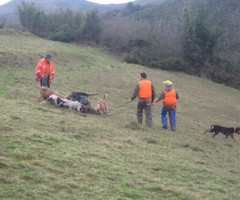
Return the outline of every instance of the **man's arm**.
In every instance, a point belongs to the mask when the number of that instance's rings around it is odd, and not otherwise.
[[[164,98],[164,93],[163,91],[160,95],[153,103],[154,104],[158,102]]]
[[[153,102],[156,96],[155,90],[153,84],[152,86],[152,102]]]
[[[42,65],[41,60],[39,61],[38,62],[35,68],[36,75],[37,74],[41,75],[40,74],[41,68]]]
[[[139,84],[136,85],[138,86],[136,86],[133,94],[130,100],[131,101],[135,99],[138,95],[139,89]]]
[[[179,99],[179,95],[177,91],[176,92],[176,99]]]

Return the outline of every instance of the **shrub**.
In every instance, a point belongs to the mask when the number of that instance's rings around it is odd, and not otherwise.
[[[175,71],[188,72],[189,68],[188,64],[181,58],[167,58],[169,59],[158,61],[154,61],[150,62],[150,67],[160,69],[172,71]]]

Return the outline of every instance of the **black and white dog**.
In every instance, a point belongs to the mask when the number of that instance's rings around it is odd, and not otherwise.
[[[74,101],[66,99],[62,99],[63,102],[61,103],[64,107],[68,107],[69,108],[77,111],[80,112],[82,108],[82,104],[80,102],[76,101]]]
[[[61,98],[56,95],[50,95],[47,99],[41,102],[40,104],[43,104],[47,102],[50,102],[50,104],[58,106],[62,106],[63,101],[62,98]]]

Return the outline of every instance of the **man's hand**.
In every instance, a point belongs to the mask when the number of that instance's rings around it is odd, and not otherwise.
[[[132,102],[132,98],[131,100],[130,98],[128,102]]]

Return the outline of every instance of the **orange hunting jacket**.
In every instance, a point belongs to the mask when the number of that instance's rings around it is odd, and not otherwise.
[[[151,81],[147,80],[143,80],[139,81],[139,90],[138,95],[139,99],[143,99],[143,98],[145,99],[152,98],[152,85]]]
[[[164,92],[164,96],[163,101],[162,100],[163,105],[168,106],[176,106],[177,104],[176,92],[175,89],[171,89],[169,92],[165,90],[162,92]]]
[[[45,58],[41,58],[43,59],[40,59],[35,69],[37,75],[40,75],[38,76],[43,77],[45,72],[45,70],[48,64],[49,66],[50,73],[49,76],[50,80],[54,78],[55,73],[55,69],[54,69],[52,61],[51,60],[49,64],[47,63]]]

